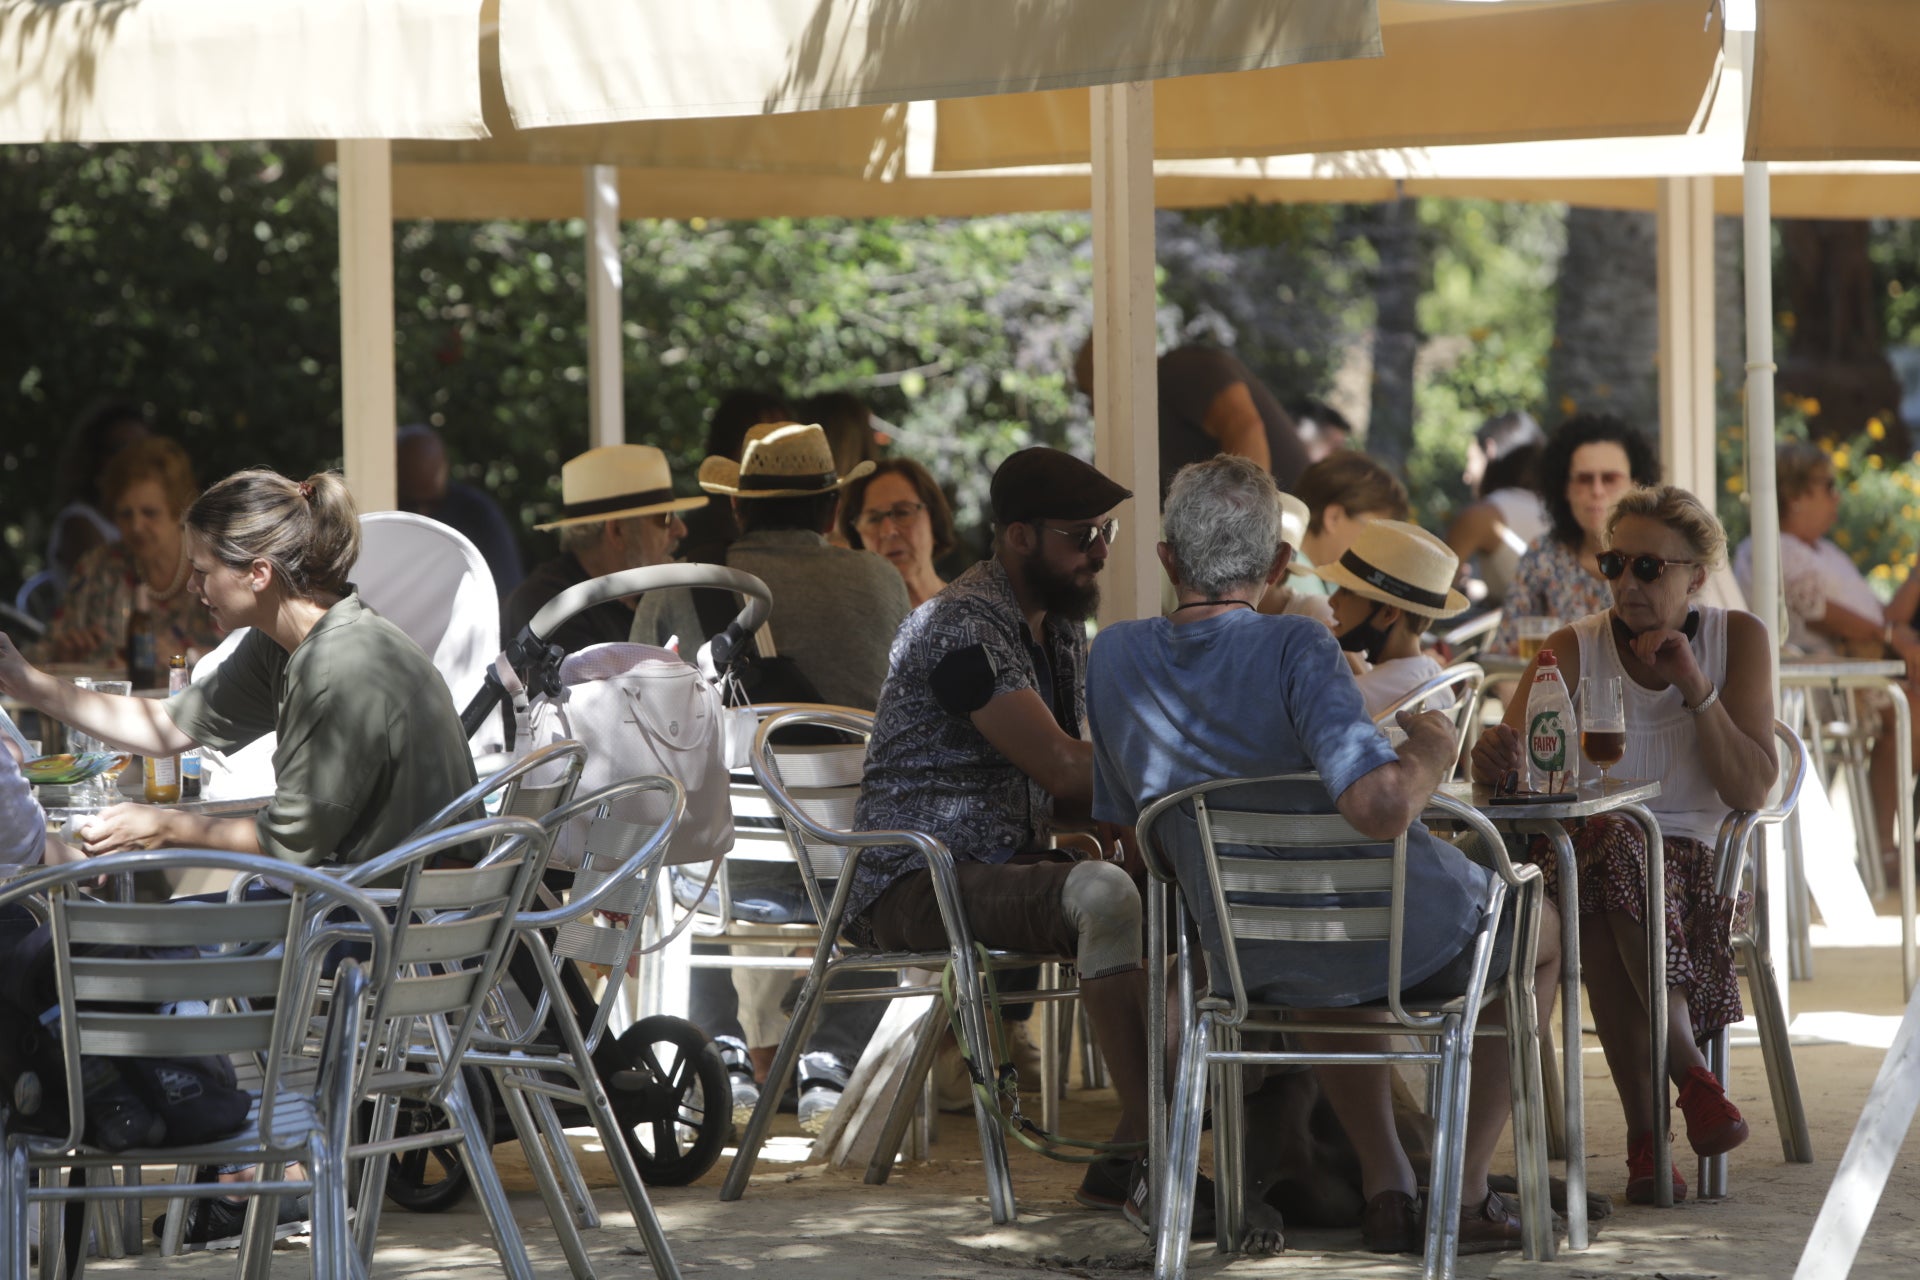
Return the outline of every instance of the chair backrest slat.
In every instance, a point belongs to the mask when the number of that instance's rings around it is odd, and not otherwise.
[[[1341,943],[1376,942],[1386,940],[1391,934],[1392,914],[1387,907],[1300,908],[1230,903],[1229,912],[1234,938],[1247,941]]]
[[[1320,895],[1390,891],[1392,882],[1391,857],[1324,860],[1299,860],[1275,858],[1245,858],[1220,856],[1218,860],[1221,882],[1229,893],[1292,895]]]
[[[223,998],[240,997],[250,999],[273,997],[280,985],[282,960],[279,956],[199,957],[177,959],[74,957],[71,963],[77,1000],[160,1004],[205,999],[207,991],[218,991]]]
[[[129,945],[154,947],[219,946],[284,940],[293,908],[287,899],[233,903],[101,903],[73,901],[66,908],[68,936],[75,945]]]
[[[520,863],[516,860],[493,865],[433,870],[421,875],[411,904],[417,909],[440,910],[459,910],[492,900],[504,899],[513,892],[521,870]]]
[[[168,1014],[109,1013],[90,1011],[80,1013],[80,1052],[90,1055],[164,1057],[252,1054],[265,1053],[271,1048],[276,1015],[270,1011],[215,1014],[189,1018]]]
[[[1277,848],[1310,848],[1330,845],[1371,846],[1390,854],[1393,842],[1379,842],[1358,832],[1339,814],[1308,814],[1223,810],[1208,806],[1208,813],[1216,843]]]
[[[388,1016],[449,1015],[466,1012],[484,992],[479,985],[485,973],[479,967],[445,972],[407,975],[390,985],[384,1008]]]
[[[505,915],[500,909],[457,920],[422,922],[416,921],[400,932],[396,945],[396,960],[403,966],[426,964],[455,964],[483,956],[490,947]]]

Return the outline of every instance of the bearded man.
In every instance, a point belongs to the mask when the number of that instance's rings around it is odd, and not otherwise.
[[[1125,869],[1111,862],[1071,860],[1046,847],[1056,813],[1087,814],[1093,789],[1093,748],[1082,736],[1088,621],[1099,603],[1098,578],[1119,530],[1111,512],[1132,494],[1086,463],[1056,449],[1030,448],[1008,457],[992,478],[995,554],[965,572],[903,622],[892,646],[890,671],[881,691],[854,825],[861,830],[915,830],[941,839],[954,856],[963,905],[974,939],[992,948],[1063,957],[1077,964],[1081,993],[1123,1105],[1114,1140],[1142,1140],[1147,1132],[1146,997],[1139,891]],[[940,950],[948,944],[924,858],[907,846],[866,849],[851,877],[845,933],[858,946],[890,950]],[[1075,1197],[1085,1206],[1118,1210],[1145,1174],[1124,1158],[1092,1164]]]

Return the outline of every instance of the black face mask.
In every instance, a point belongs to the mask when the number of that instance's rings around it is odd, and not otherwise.
[[[1380,610],[1377,605],[1365,619],[1338,636],[1339,645],[1343,651],[1362,653],[1370,663],[1376,662],[1378,653],[1387,641],[1389,633],[1387,629],[1375,625],[1374,620]]]

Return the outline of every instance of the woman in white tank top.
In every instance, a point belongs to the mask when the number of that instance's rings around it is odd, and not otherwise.
[[[1668,1057],[1690,1143],[1700,1155],[1721,1154],[1746,1140],[1747,1126],[1707,1067],[1698,1042],[1742,1015],[1718,890],[1713,845],[1727,812],[1764,806],[1778,770],[1772,730],[1771,656],[1764,627],[1750,614],[1697,605],[1693,599],[1725,552],[1725,538],[1712,514],[1686,491],[1664,486],[1630,492],[1611,516],[1601,567],[1613,599],[1612,608],[1564,627],[1549,640],[1576,701],[1582,678],[1619,676],[1627,725],[1625,753],[1613,776],[1659,779],[1662,794],[1649,805],[1661,824],[1665,862],[1669,1002]],[[1625,1111],[1629,1140],[1627,1200],[1651,1204],[1656,1188],[1649,1120],[1654,1091],[1645,1069],[1649,1012],[1633,976],[1645,965],[1645,849],[1637,824],[1606,816],[1569,825],[1581,866],[1578,886],[1582,963],[1593,1015]],[[1489,783],[1517,766],[1531,669],[1503,724],[1488,729],[1472,753],[1475,779]],[[1547,842],[1536,836],[1527,855],[1543,869],[1549,893],[1559,900],[1557,868]],[[1676,1200],[1686,1191],[1676,1166],[1671,1172]]]

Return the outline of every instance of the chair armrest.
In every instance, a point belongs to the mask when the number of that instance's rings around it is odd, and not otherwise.
[[[1515,864],[1511,859],[1499,834],[1487,817],[1470,804],[1449,795],[1436,793],[1432,798],[1422,817],[1436,817],[1462,825],[1479,837],[1481,844],[1488,849],[1492,869],[1508,886],[1516,888],[1541,878],[1543,874],[1539,867],[1530,863]]]

